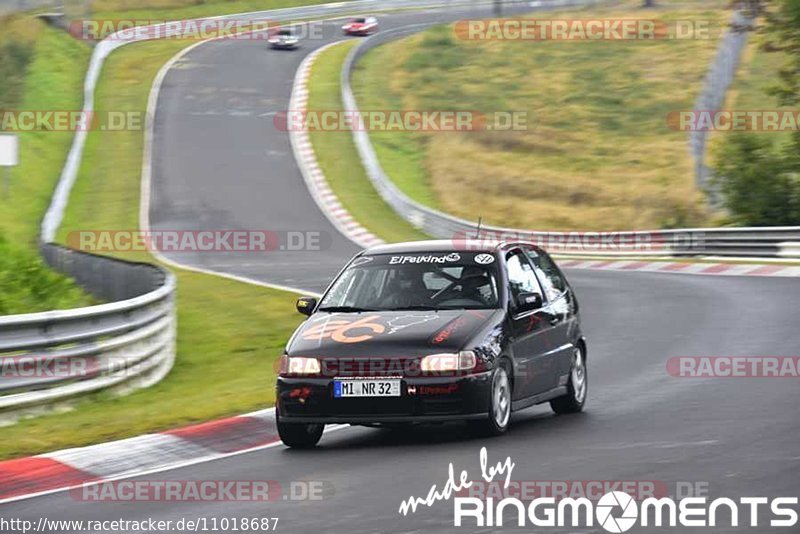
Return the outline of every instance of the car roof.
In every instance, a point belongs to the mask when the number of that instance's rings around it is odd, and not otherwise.
[[[514,244],[493,240],[483,239],[479,240],[455,238],[457,239],[437,240],[427,240],[379,245],[367,249],[363,254],[369,255],[400,253],[454,252],[452,251],[464,252],[491,253],[499,249],[506,249],[512,247]],[[524,243],[539,251],[542,250],[532,243]]]

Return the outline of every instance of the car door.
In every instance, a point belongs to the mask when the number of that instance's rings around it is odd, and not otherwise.
[[[515,362],[514,401],[547,391],[555,386],[557,372],[554,366],[553,353],[557,345],[552,332],[551,315],[546,305],[534,310],[520,311],[519,295],[523,293],[535,293],[544,296],[533,267],[526,254],[520,249],[514,249],[507,254],[506,260],[509,288],[509,300],[510,342]]]
[[[531,261],[538,279],[542,286],[550,323],[552,327],[551,334],[554,347],[554,351],[549,357],[548,365],[552,365],[556,374],[556,385],[565,385],[571,368],[574,344],[577,326],[574,298],[565,278],[552,259],[544,251],[530,247],[525,247],[525,251]]]

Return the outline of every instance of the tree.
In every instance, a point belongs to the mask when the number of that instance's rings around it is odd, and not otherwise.
[[[746,225],[800,225],[800,132],[795,132],[790,141],[777,145],[769,135],[762,133],[740,133],[727,138],[717,154],[715,168],[716,184],[723,197],[723,203],[735,220]],[[800,0],[747,0],[746,5],[754,14],[762,14],[766,22],[762,31],[766,36],[764,49],[768,52],[783,51],[788,59],[787,63],[779,72],[779,83],[767,92],[777,98],[780,105],[789,106],[800,104]]]
[[[728,138],[717,155],[715,168],[717,181],[725,206],[737,223],[747,226],[787,226],[800,224],[800,170],[792,154],[775,147],[770,139],[762,134],[748,133],[735,134]]]
[[[769,93],[778,97],[782,105],[789,106],[800,103],[800,0],[769,0],[763,12],[766,19],[765,32],[767,36],[765,47],[766,51],[784,51],[788,57],[788,63],[779,71],[780,85],[771,89]]]

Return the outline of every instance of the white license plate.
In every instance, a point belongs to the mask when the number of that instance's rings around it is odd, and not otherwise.
[[[334,380],[334,397],[338,398],[353,397],[399,397],[401,394],[401,379],[361,379],[357,380]]]

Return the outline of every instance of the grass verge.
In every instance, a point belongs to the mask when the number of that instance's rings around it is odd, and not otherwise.
[[[768,90],[780,85],[781,81],[779,71],[789,63],[788,55],[782,51],[773,51],[769,52],[764,49],[766,37],[763,33],[752,32],[738,69],[737,74],[729,90],[723,108],[737,110],[783,110],[792,111],[790,107],[781,106],[777,97],[769,94]],[[788,131],[781,132],[761,132],[757,135],[769,137],[776,145],[789,141],[792,133]],[[709,136],[712,152],[719,150],[720,145],[730,132],[714,132]]]
[[[244,412],[271,405],[274,401],[274,363],[295,326],[300,322],[300,316],[293,313],[294,295],[211,276],[178,270],[178,352],[174,370],[159,384],[123,397],[104,392],[76,400],[72,411],[24,420],[2,430],[5,439],[0,442],[0,458],[14,457],[128,437]],[[62,242],[71,230],[90,229],[137,229],[143,133],[139,131],[93,131],[89,137],[80,174],[59,237]],[[112,54],[102,74],[96,95],[97,110],[140,111],[145,109],[153,78],[159,69],[184,43],[152,42],[131,45]],[[151,257],[141,254],[118,256],[130,259],[153,261]]]
[[[25,313],[41,312],[90,304],[92,300],[77,287],[72,280],[49,269],[34,251],[8,243],[0,233],[0,316]]]
[[[310,136],[318,162],[329,184],[342,204],[357,221],[379,237],[389,242],[427,239],[426,235],[413,227],[384,203],[367,176],[359,157],[350,131],[311,131]],[[344,60],[351,49],[357,44],[358,40],[350,40],[327,49],[319,55],[314,64],[308,81],[309,93],[308,110],[342,111],[340,74]]]
[[[51,195],[72,140],[72,134],[68,132],[19,131],[14,128],[13,111],[25,110],[76,109],[80,107],[83,76],[89,55],[89,48],[38,20],[24,15],[13,15],[0,19],[0,133],[12,133],[18,137],[20,164],[7,175],[5,168],[0,168],[0,314],[25,313],[89,305],[94,301],[85,294],[68,278],[48,270],[38,256],[37,241],[39,222],[49,203]]]
[[[706,211],[703,193],[695,189],[686,133],[668,129],[666,118],[669,111],[691,109],[717,47],[717,39],[576,42],[572,41],[466,41],[456,37],[452,26],[443,26],[376,48],[364,57],[353,84],[362,109],[471,110],[491,115],[496,111],[527,112],[528,129],[466,132],[374,132],[370,133],[384,167],[403,191],[422,203],[471,220],[479,214],[490,224],[546,230],[609,230],[676,227],[714,224],[714,215]],[[664,21],[669,26],[685,20],[707,20],[712,28],[722,28],[730,16],[727,1],[692,1],[648,9],[646,18]],[[582,13],[537,13],[535,18],[641,18],[640,2],[627,1],[618,6]]]

